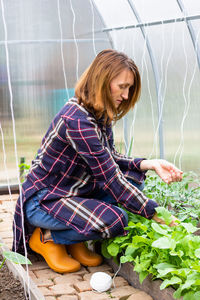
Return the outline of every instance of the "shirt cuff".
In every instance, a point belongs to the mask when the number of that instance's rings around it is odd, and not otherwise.
[[[144,218],[151,219],[153,217],[156,212],[155,208],[159,206],[156,202],[150,199],[149,199],[147,203],[141,213],[141,216],[146,217]]]
[[[143,160],[146,160],[146,158],[136,158],[133,160],[133,164],[136,169],[141,172],[145,174],[147,171],[148,170],[142,170],[140,169],[140,165]]]

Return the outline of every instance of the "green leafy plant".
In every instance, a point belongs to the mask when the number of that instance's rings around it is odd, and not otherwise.
[[[199,176],[191,171],[187,173],[183,174],[183,181],[179,182],[172,183],[169,185],[165,183],[156,175],[151,175],[146,177],[144,192],[147,197],[156,201],[159,205],[167,208],[173,213],[175,213],[178,218],[182,221],[186,221],[186,220],[190,221],[193,219],[200,219],[200,183]]]
[[[30,167],[31,166],[23,162],[19,164],[20,179],[21,183],[23,183],[27,174],[28,174]]]
[[[16,264],[31,264],[31,261],[26,257],[25,257],[22,255],[18,253],[11,251],[3,251],[2,256],[3,256],[3,260],[0,265],[0,269],[2,268],[6,260],[6,259]],[[4,245],[0,243],[0,247],[1,247]]]
[[[134,271],[138,272],[141,284],[146,277],[150,273],[153,280],[160,277],[163,281],[159,289],[163,289],[169,286],[173,286],[176,290],[174,293],[174,298],[179,299],[182,295],[184,300],[199,299],[200,291],[200,236],[195,236],[194,233],[199,229],[191,223],[181,222],[180,221],[178,226],[170,227],[166,225],[161,225],[152,220],[149,220],[137,215],[127,212],[129,216],[129,221],[127,229],[128,233],[126,236],[118,237],[103,241],[102,246],[102,254],[106,257],[114,257],[115,261],[119,256],[121,263],[129,262],[133,264],[134,268]],[[157,212],[162,219],[170,223],[171,215],[168,210],[162,207],[157,207]]]

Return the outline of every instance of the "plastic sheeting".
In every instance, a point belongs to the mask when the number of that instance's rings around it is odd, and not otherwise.
[[[100,50],[111,47],[108,35],[104,33],[100,33],[93,37],[94,30],[103,28],[103,24],[98,12],[90,1],[59,1],[53,0],[49,1],[21,0],[1,1],[0,12],[0,109],[1,135],[0,154],[0,182],[7,183],[5,167],[11,183],[16,182],[18,165],[21,157],[25,157],[25,161],[28,165],[34,157],[44,134],[52,118],[64,104],[69,97],[73,96],[74,86],[77,79]]]
[[[30,163],[38,148],[42,137],[46,130],[52,118],[73,93],[75,82],[100,50],[112,47],[131,56],[139,67],[142,79],[142,93],[140,101],[132,112],[115,126],[115,141],[117,148],[134,156],[158,157],[162,156],[175,163],[185,171],[192,170],[199,173],[200,169],[199,149],[200,145],[199,90],[200,75],[197,55],[199,47],[200,23],[200,2],[196,0],[172,0],[166,1],[148,0],[87,0],[53,0],[49,1],[41,0],[8,0],[1,1],[0,12],[0,132],[1,137],[0,152],[0,183],[16,182],[20,157],[25,157],[26,163]],[[190,30],[191,26],[193,31],[193,41]]]

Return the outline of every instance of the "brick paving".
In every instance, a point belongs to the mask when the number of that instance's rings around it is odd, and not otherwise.
[[[112,276],[114,275],[110,266],[105,263],[97,267],[83,267],[77,272],[71,273],[59,274],[51,270],[39,254],[28,256],[32,263],[29,267],[29,275],[38,288],[44,296],[46,300],[112,300],[153,300],[153,298],[144,292],[129,285],[127,281],[120,276],[115,276],[114,285],[109,292],[99,293],[92,290],[89,283],[91,275],[95,272],[105,272]],[[7,246],[11,249],[12,243],[12,222],[15,205],[18,195],[12,194],[12,196],[6,195],[0,195],[0,237]]]

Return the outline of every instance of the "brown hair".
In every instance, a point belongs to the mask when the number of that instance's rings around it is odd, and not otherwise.
[[[82,103],[88,110],[93,112],[98,120],[104,115],[104,120],[109,122],[118,120],[124,116],[131,108],[133,108],[139,97],[141,88],[141,82],[139,73],[138,69],[133,60],[123,53],[111,49],[107,49],[100,52],[96,57],[92,63],[86,70],[82,75],[76,85],[75,90],[75,95],[78,99],[79,103]],[[134,78],[134,84],[130,87],[129,92],[128,101],[124,101],[116,108],[112,99],[110,89],[110,84],[111,80],[120,74],[124,69],[128,69],[132,71]]]

